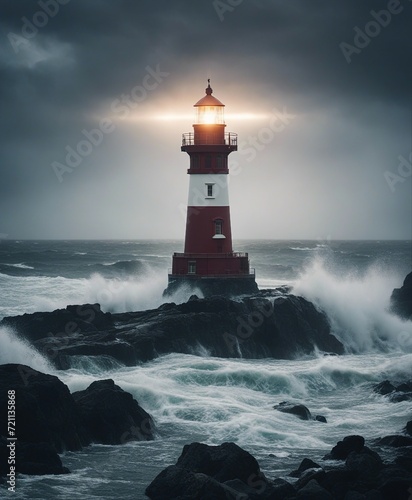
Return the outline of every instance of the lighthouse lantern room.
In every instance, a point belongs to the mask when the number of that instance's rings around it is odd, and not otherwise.
[[[199,288],[205,296],[216,294],[233,295],[257,291],[254,272],[250,270],[248,253],[233,252],[232,243],[228,186],[228,176],[229,172],[228,157],[230,153],[237,150],[237,133],[225,132],[224,104],[212,95],[213,91],[208,80],[206,95],[194,105],[196,113],[192,132],[183,134],[181,150],[189,155],[190,163],[187,173],[190,175],[184,253],[173,253],[172,270],[168,277],[168,287],[164,293],[169,294],[184,284]]]

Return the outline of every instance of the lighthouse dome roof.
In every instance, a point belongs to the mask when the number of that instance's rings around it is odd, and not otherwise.
[[[204,97],[194,104],[194,107],[201,106],[220,106],[224,107],[225,105],[220,101],[214,97],[212,95],[213,90],[210,86],[210,80],[208,86],[205,90],[206,94]]]

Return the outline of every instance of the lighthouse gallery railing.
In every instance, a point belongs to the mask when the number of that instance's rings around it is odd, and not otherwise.
[[[207,134],[196,136],[196,143],[195,141],[195,137],[193,132],[192,132],[182,134],[182,146],[205,145],[215,145],[220,144],[232,146],[237,146],[237,133],[227,132],[224,135],[224,143],[217,143],[214,134]]]

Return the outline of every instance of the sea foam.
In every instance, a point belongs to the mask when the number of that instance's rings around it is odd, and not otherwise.
[[[331,323],[333,333],[342,341],[349,352],[366,352],[372,350],[397,350],[405,352],[412,352],[412,322],[403,320],[390,312],[390,297],[393,289],[400,286],[402,278],[376,265],[369,267],[364,274],[352,274],[333,271],[324,259],[317,256],[308,266],[295,283],[293,289],[294,294],[301,295],[312,302],[326,313]]]

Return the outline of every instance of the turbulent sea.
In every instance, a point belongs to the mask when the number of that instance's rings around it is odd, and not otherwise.
[[[401,286],[406,274],[412,270],[411,241],[238,241],[236,251],[248,251],[260,289],[289,284],[295,294],[304,296],[327,314],[334,334],[345,344],[347,352],[344,356],[315,356],[291,361],[213,358],[203,349],[193,355],[171,354],[132,368],[84,359],[76,367],[66,371],[57,371],[39,354],[14,336],[10,330],[0,329],[0,364],[11,362],[27,364],[38,370],[56,375],[74,391],[85,389],[94,380],[110,378],[127,391],[154,417],[158,431],[157,440],[117,446],[92,445],[79,452],[63,454],[62,461],[73,473],[63,476],[18,476],[16,494],[0,489],[1,498],[36,499],[114,499],[145,498],[144,489],[160,471],[177,461],[184,444],[198,440],[212,445],[232,440],[254,455],[268,478],[285,477],[306,456],[319,461],[343,436],[358,433],[369,439],[399,432],[411,417],[410,402],[393,403],[372,391],[372,385],[385,379],[400,383],[412,375],[412,323],[393,316],[388,310],[391,291]],[[0,240],[0,317],[62,308],[69,304],[100,303],[103,311],[120,312],[156,308],[164,302],[162,298],[173,251],[182,251],[181,241],[22,241]],[[315,414],[325,415],[328,422],[304,421],[273,410],[273,405],[284,400],[302,402]],[[181,294],[171,298],[175,302],[187,301],[188,295]]]

